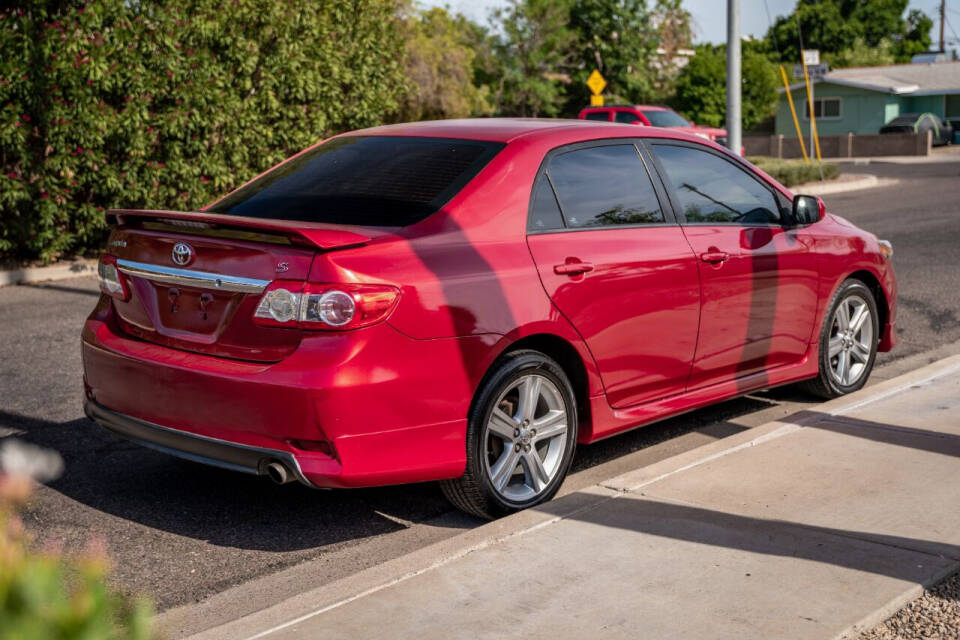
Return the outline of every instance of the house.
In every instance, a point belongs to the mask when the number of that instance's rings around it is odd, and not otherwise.
[[[837,69],[828,73],[814,85],[814,111],[819,135],[874,134],[886,123],[901,114],[931,112],[943,118],[960,118],[960,62],[941,62],[928,64],[906,64],[886,66]],[[775,133],[790,137],[797,137],[784,89],[781,88],[775,121]],[[790,87],[802,131],[807,135],[809,131],[809,106],[805,86],[802,81]]]

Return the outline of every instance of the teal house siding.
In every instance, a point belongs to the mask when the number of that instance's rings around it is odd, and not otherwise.
[[[841,102],[839,119],[821,118],[816,121],[819,135],[871,134],[878,133],[879,129],[890,119],[908,111],[903,97],[884,93],[821,82],[814,87],[814,97],[818,100],[822,98],[839,98]],[[790,137],[797,136],[785,94],[780,96],[775,121],[775,133]],[[792,91],[793,98],[801,128],[805,136],[809,134],[810,122],[803,116],[806,112],[804,105],[807,99],[806,88],[799,88]]]

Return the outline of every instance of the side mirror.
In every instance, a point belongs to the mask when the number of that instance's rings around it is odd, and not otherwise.
[[[644,123],[640,120],[638,119],[630,122],[629,124],[643,126]]]
[[[813,196],[801,195],[797,195],[793,201],[792,215],[794,224],[798,225],[805,225],[812,224],[824,218],[826,213],[825,204],[821,198]]]

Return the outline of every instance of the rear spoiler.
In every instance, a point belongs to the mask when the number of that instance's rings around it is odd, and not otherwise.
[[[285,237],[292,243],[328,250],[362,245],[372,241],[370,236],[319,223],[261,219],[202,212],[187,212],[156,210],[113,209],[106,213],[107,224],[116,226],[135,225],[144,222],[153,222],[176,227],[185,232],[202,232],[206,230],[246,230]]]

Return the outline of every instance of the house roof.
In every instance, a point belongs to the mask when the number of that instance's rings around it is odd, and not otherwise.
[[[905,64],[873,67],[859,67],[838,69],[828,72],[819,82],[864,89],[884,93],[915,96],[947,94],[960,94],[960,62],[941,62],[939,63]],[[797,83],[789,88],[793,89],[804,87],[803,83]]]

